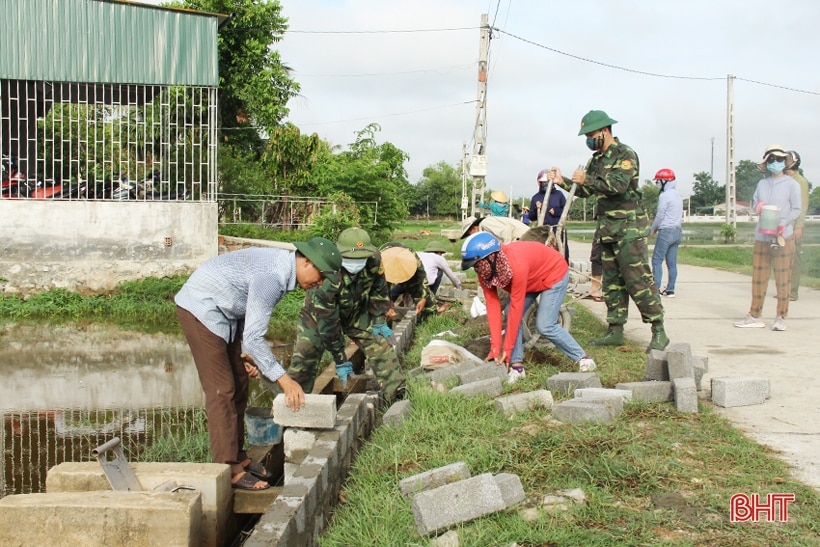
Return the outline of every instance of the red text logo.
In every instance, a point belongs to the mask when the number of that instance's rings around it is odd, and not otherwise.
[[[758,494],[747,495],[739,492],[731,497],[730,504],[730,522],[758,522],[762,519],[766,522],[788,522],[788,504],[796,499],[795,493],[771,493],[767,495],[764,502]]]

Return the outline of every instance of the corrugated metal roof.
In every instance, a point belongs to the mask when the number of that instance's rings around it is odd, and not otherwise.
[[[0,34],[0,78],[77,82],[218,86],[217,29],[224,16],[113,0],[3,0],[4,30]]]

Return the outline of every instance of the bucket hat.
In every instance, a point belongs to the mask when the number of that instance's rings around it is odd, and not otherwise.
[[[766,163],[769,156],[775,156],[783,159],[788,166],[790,159],[789,155],[783,146],[778,144],[772,144],[766,148],[765,152],[764,152],[762,161],[757,164],[758,170],[764,173],[767,173]]]
[[[341,255],[336,245],[331,241],[325,238],[319,237],[315,237],[306,242],[295,242],[294,245],[298,251],[311,261],[322,274],[337,272],[341,268],[342,262]]]
[[[579,136],[584,135],[612,125],[618,122],[611,118],[603,110],[591,110],[581,119],[581,126],[578,134]]]

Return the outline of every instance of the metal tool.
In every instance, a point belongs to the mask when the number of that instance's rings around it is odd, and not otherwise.
[[[119,436],[114,438],[92,450],[92,455],[94,455],[102,467],[107,479],[113,490],[118,491],[143,491],[135,475],[123,453]]]

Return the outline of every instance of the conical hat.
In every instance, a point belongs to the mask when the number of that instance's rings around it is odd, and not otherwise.
[[[495,191],[491,192],[491,198],[497,202],[502,203],[507,203],[508,199],[506,195],[503,191],[497,190],[499,191]]]
[[[386,280],[390,283],[401,283],[410,279],[418,271],[418,265],[414,253],[409,249],[401,247],[391,247],[381,252],[382,263]]]

